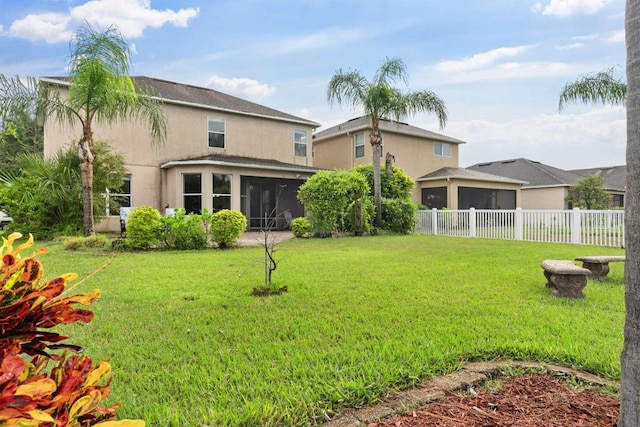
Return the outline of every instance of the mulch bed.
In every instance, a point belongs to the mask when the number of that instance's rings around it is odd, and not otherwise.
[[[446,427],[537,427],[584,426],[615,427],[619,413],[619,400],[599,393],[593,390],[576,389],[562,379],[543,373],[534,373],[505,378],[500,390],[491,390],[484,388],[465,393],[459,392],[450,393],[445,399],[425,405],[405,416],[399,416],[375,423],[369,424],[369,427],[427,427],[431,426]]]

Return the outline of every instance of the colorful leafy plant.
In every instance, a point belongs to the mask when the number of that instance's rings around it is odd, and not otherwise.
[[[76,278],[76,274],[68,274],[43,282],[43,266],[35,257],[46,252],[46,248],[37,250],[32,255],[22,258],[19,252],[34,245],[32,236],[14,250],[13,243],[22,236],[18,233],[12,233],[0,248],[1,261],[0,270],[0,427],[143,427],[145,423],[139,420],[115,420],[115,413],[120,403],[104,409],[98,404],[110,394],[111,367],[106,359],[94,366],[90,357],[64,352],[60,354],[51,352],[62,349],[78,352],[82,349],[74,345],[61,343],[69,337],[47,330],[57,325],[81,321],[87,323],[93,318],[93,313],[87,309],[74,308],[75,304],[88,305],[100,297],[100,290],[95,290],[88,294],[63,295],[67,282]],[[50,364],[56,364],[51,370],[46,370]],[[22,354],[33,356],[28,361]]]

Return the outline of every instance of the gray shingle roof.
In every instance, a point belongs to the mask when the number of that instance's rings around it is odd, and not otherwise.
[[[471,180],[501,183],[520,184],[526,184],[525,181],[503,177],[473,170],[461,168],[445,167],[418,178],[417,181],[430,181],[448,178],[453,179],[467,179]]]
[[[621,166],[616,166],[595,168],[572,170],[568,171],[577,174],[583,177],[593,175],[602,177],[605,181],[606,187],[613,190],[617,188],[624,190],[626,187],[626,164]]]
[[[465,141],[460,140],[420,128],[401,122],[384,119],[380,119],[380,130],[385,131],[398,133],[425,138],[433,140],[457,144],[464,144]],[[313,138],[314,142],[327,138],[336,136],[351,132],[363,130],[372,128],[369,123],[368,116],[360,116],[333,127],[314,133]]]
[[[474,170],[528,182],[522,188],[541,187],[566,186],[574,186],[582,176],[576,174],[531,160],[521,158],[519,159],[514,159],[474,164],[466,169]]]
[[[161,166],[163,169],[177,166],[193,164],[220,164],[229,166],[267,169],[282,170],[314,173],[322,169],[308,166],[282,162],[280,161],[267,159],[219,154],[213,154],[211,155],[189,159],[165,162]]]
[[[159,98],[168,103],[174,103],[185,104],[213,110],[225,111],[299,123],[315,127],[320,127],[318,123],[289,114],[208,88],[201,87],[142,76],[133,76],[136,85],[149,87],[156,93]],[[68,77],[44,77],[43,80],[68,84]]]

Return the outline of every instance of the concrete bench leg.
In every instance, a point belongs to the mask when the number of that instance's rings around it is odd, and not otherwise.
[[[582,290],[587,286],[587,279],[585,275],[566,275],[550,274],[549,281],[552,287],[556,289],[553,293],[555,296],[568,298],[581,299],[586,298]],[[545,271],[545,276],[548,274]]]
[[[592,272],[592,278],[602,281],[606,280],[609,272],[610,268],[608,263],[595,263],[583,262],[582,267],[587,269]]]

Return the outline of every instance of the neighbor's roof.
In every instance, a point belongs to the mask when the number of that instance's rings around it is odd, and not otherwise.
[[[582,177],[582,176],[535,161],[522,158],[481,163],[470,166],[468,169],[529,182],[522,187],[524,188],[574,186]]]
[[[477,181],[481,181],[510,184],[527,184],[523,181],[504,177],[462,168],[445,167],[418,178],[417,181],[432,181],[446,179],[464,179]]]
[[[479,163],[467,168],[469,169],[529,182],[521,188],[562,187],[569,187],[573,186],[582,178],[587,175],[582,175],[537,162],[532,160],[524,159],[513,159],[509,160],[501,160],[493,162]],[[621,188],[605,180],[605,189],[616,191],[624,191],[624,187]]]
[[[380,119],[380,130],[385,131],[425,138],[433,140],[457,144],[464,144],[465,141],[460,140],[400,122],[386,119]],[[348,121],[333,127],[314,133],[313,140],[315,142],[332,137],[344,134],[348,132],[355,132],[372,128],[371,127],[368,116],[361,116]]]
[[[159,79],[142,76],[133,76],[134,81],[137,86],[148,86],[163,102],[213,110],[248,115],[302,124],[318,128],[320,124],[261,105],[211,89]],[[42,81],[68,86],[68,77],[42,77]]]
[[[161,169],[167,169],[173,167],[192,165],[213,165],[222,166],[239,167],[264,170],[265,169],[305,173],[315,173],[322,169],[303,165],[299,165],[272,160],[249,157],[222,155],[224,154],[214,154],[206,156],[191,159],[172,161],[166,162],[160,165]]]
[[[626,189],[626,164],[621,166],[617,166],[572,170],[568,171],[577,174],[583,177],[595,175],[604,179],[606,184],[607,188],[612,187],[611,190],[615,187],[622,189]]]

